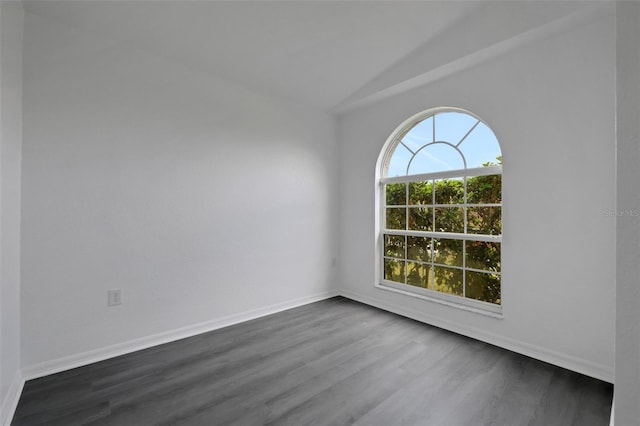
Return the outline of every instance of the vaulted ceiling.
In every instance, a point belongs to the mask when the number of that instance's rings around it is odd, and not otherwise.
[[[153,1],[27,1],[23,2],[27,12],[147,50],[166,58],[274,95],[296,100],[324,110],[331,110],[370,95],[400,81],[409,79],[462,57],[579,11],[587,2],[390,1]]]

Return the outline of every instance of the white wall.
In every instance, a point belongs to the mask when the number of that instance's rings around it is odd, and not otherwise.
[[[28,13],[25,18],[25,40],[23,176],[23,259],[22,278],[23,367],[28,375],[64,367],[105,348],[126,348],[127,343],[184,327],[281,308],[328,295],[337,288],[332,263],[336,245],[336,142],[334,120],[328,115],[273,98],[140,50],[131,45],[76,30]],[[107,309],[107,289],[122,288],[123,305]]]
[[[22,134],[22,35],[23,13],[21,2],[0,2],[0,155],[0,315],[0,425],[8,418],[15,407],[21,386],[20,367],[20,202],[20,154]]]
[[[602,17],[527,44],[491,60],[414,90],[344,114],[339,123],[341,170],[341,250],[340,275],[345,294],[360,300],[483,340],[607,380],[613,381],[615,297],[615,218],[606,215],[615,208],[615,163],[614,122],[615,96],[615,21],[608,8]],[[479,115],[492,127],[502,144],[504,160],[503,319],[495,319],[375,288],[374,176],[376,160],[386,139],[403,120],[418,112],[435,106],[453,106],[465,108]],[[509,17],[495,15],[496,26]]]
[[[616,347],[615,378],[615,423],[622,426],[637,424],[640,418],[640,218],[640,193],[637,186],[640,181],[640,81],[638,77],[640,73],[640,3],[624,1],[617,4],[617,110],[617,211],[621,213],[617,220],[617,224]]]

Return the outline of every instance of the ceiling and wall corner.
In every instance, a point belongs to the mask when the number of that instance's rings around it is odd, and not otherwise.
[[[503,2],[499,1],[439,1],[417,2],[410,1],[354,2],[292,2],[262,1],[232,2],[153,2],[90,2],[25,0],[27,12],[101,35],[121,44],[133,45],[186,66],[243,84],[252,89],[301,102],[310,106],[339,113],[357,101],[490,47],[564,19],[591,13],[602,6],[602,2],[544,1]],[[495,25],[495,16],[506,17]]]
[[[585,5],[577,2],[562,2],[544,3],[544,7],[532,2],[488,2],[478,4],[477,10],[456,22],[394,65],[363,86],[332,109],[338,115],[378,102],[395,95],[421,87],[476,65],[486,62],[570,28],[595,19],[606,13],[610,6],[603,2]],[[495,20],[496,16],[509,17],[502,20],[500,25],[496,25]]]
[[[59,22],[74,28],[94,33],[121,45],[134,46],[190,68],[231,80],[255,90],[294,100],[318,109],[328,110],[363,85],[460,20],[474,14],[478,7],[476,2],[276,2],[266,1],[250,2],[120,2],[26,1],[25,8],[28,13]]]

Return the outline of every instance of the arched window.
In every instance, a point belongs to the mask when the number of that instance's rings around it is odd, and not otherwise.
[[[499,143],[493,132],[481,119],[469,112],[453,108],[438,108],[423,112],[404,122],[389,138],[381,154],[379,174],[380,191],[379,240],[379,286],[413,294],[443,303],[460,305],[491,312],[501,312],[502,177],[502,157]]]

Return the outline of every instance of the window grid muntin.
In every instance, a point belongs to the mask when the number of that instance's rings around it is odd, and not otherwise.
[[[428,147],[433,145],[440,144],[448,145],[449,146],[456,150],[461,157],[463,161],[465,171],[467,167],[466,159],[463,153],[458,147],[458,145],[454,145],[448,142],[444,141],[437,141],[428,143],[424,145],[414,152],[409,148],[408,148],[406,144],[400,141],[401,144],[413,154],[407,165],[406,172],[406,176],[409,176],[409,170],[413,161],[419,152]]]
[[[468,207],[498,207],[502,210],[502,203],[468,203],[468,193],[467,178],[488,175],[502,175],[502,165],[493,165],[468,169],[465,156],[458,147],[475,129],[482,121],[476,117],[476,122],[455,145],[445,141],[436,141],[436,118],[439,113],[452,111],[473,115],[465,111],[450,109],[443,109],[435,113],[422,116],[398,135],[390,147],[386,151],[382,162],[383,173],[380,182],[381,197],[384,201],[382,211],[382,222],[384,226],[382,230],[383,239],[388,235],[403,235],[405,258],[401,260],[404,264],[404,285],[414,289],[426,290],[437,294],[437,298],[446,299],[451,296],[464,299],[465,304],[478,305],[489,305],[482,308],[491,311],[498,312],[502,304],[502,298],[500,294],[500,305],[466,297],[467,277],[466,271],[495,275],[501,277],[501,272],[467,268],[466,263],[467,254],[466,250],[468,241],[480,241],[500,243],[500,253],[502,248],[501,244],[502,224],[499,235],[475,234],[468,234]],[[463,284],[463,296],[457,296],[407,284],[407,266],[409,262],[422,264],[430,266],[429,273],[433,277],[435,266],[439,266],[462,270]],[[463,159],[464,169],[409,175],[409,170],[415,156],[423,149],[437,143],[446,144],[457,150]],[[438,264],[433,261],[433,245],[435,238],[453,239],[462,241],[462,267]],[[458,178],[463,180],[463,204],[435,204],[436,193],[435,180]],[[436,207],[458,207],[463,209],[463,233],[436,232]],[[432,117],[432,141],[425,144],[415,151],[402,140],[416,125]],[[408,259],[407,236],[422,236],[430,238],[431,263]],[[405,176],[386,177],[390,161],[398,144],[402,144],[412,155],[407,165]],[[432,231],[409,230],[409,224],[410,208],[432,208]],[[432,204],[410,204],[409,183],[421,181],[432,181]],[[386,229],[386,207],[405,208],[405,230]],[[386,202],[386,184],[405,183],[405,204],[388,206]],[[385,280],[385,254],[383,240],[381,274],[383,283],[394,285],[397,282]],[[392,258],[397,261],[401,259]]]
[[[405,185],[405,205],[387,205],[385,184],[381,185],[384,198],[384,204],[383,215],[385,227],[382,231],[383,239],[383,252],[382,273],[383,281],[394,282],[397,281],[386,280],[385,264],[384,260],[388,259],[403,262],[404,281],[402,284],[413,287],[417,287],[407,283],[408,271],[408,262],[430,266],[429,272],[430,276],[427,282],[435,283],[435,273],[434,269],[436,266],[462,270],[462,295],[451,295],[468,300],[478,300],[468,298],[466,294],[467,288],[467,271],[500,276],[502,271],[493,271],[467,267],[467,241],[475,241],[497,243],[502,243],[501,235],[483,234],[467,234],[467,228],[468,222],[467,207],[471,206],[486,207],[502,207],[502,203],[493,203],[481,204],[477,203],[467,204],[467,176],[463,176],[464,185],[463,204],[443,204],[421,205],[408,204],[409,200],[409,185]],[[424,206],[433,207],[441,206],[446,207],[463,207],[463,212],[464,233],[455,233],[432,231],[409,230],[409,208],[414,207],[426,208]],[[437,263],[434,259],[434,241],[438,239],[444,239],[461,241],[462,247],[462,266]],[[430,254],[430,262],[413,259],[409,259],[408,252],[408,236],[429,238]],[[404,258],[399,258],[386,256],[384,252],[384,239],[388,235],[404,236]],[[386,229],[386,208],[405,208],[405,229]],[[432,225],[435,229],[435,217],[436,209],[432,207]],[[432,183],[432,202],[435,203],[435,185]],[[426,288],[437,293],[448,294],[432,289]],[[498,306],[502,305],[488,302],[483,302]],[[433,177],[432,182],[436,181],[438,177]]]
[[[467,242],[472,241],[502,243],[501,235],[456,233],[412,230],[408,229],[409,225],[409,205],[392,205],[393,208],[404,208],[406,212],[405,223],[405,229],[383,229],[383,248],[382,276],[384,281],[396,282],[390,280],[386,280],[385,259],[403,262],[404,285],[416,286],[407,283],[408,277],[408,262],[430,266],[428,282],[435,284],[435,273],[434,268],[438,266],[462,271],[462,295],[456,297],[467,299],[467,271],[500,276],[502,271],[484,270],[467,266]],[[446,264],[434,261],[434,242],[441,239],[462,241],[462,266]],[[430,262],[415,259],[409,259],[409,247],[408,240],[409,236],[429,238]],[[384,249],[386,245],[384,240],[387,235],[404,236],[404,258],[386,256]],[[468,219],[465,204],[463,219],[466,231]],[[405,202],[409,201],[408,184],[405,189]],[[502,207],[502,203],[492,203],[491,206]],[[435,227],[435,209],[433,209],[433,223]],[[435,189],[432,193],[432,200],[435,201]],[[385,199],[385,213],[388,206]],[[465,190],[464,197],[466,201],[467,195]],[[433,289],[427,288],[433,291],[440,292]],[[501,306],[501,303],[493,305]],[[426,205],[417,205],[421,207]]]
[[[428,180],[432,181],[432,204],[409,204],[409,181],[395,182],[390,183],[408,183],[405,186],[405,204],[387,204],[386,191],[386,186],[388,183],[381,183],[382,197],[384,201],[382,214],[384,226],[382,231],[386,234],[388,231],[429,232],[440,235],[434,238],[468,239],[480,241],[488,241],[477,237],[488,236],[492,237],[491,241],[495,241],[495,238],[501,239],[501,234],[468,234],[468,221],[467,208],[488,207],[494,207],[503,208],[503,203],[467,203],[468,198],[467,187],[467,176],[457,176],[457,178],[463,178],[464,192],[463,198],[464,202],[460,204],[435,204],[435,181],[439,180],[436,176]],[[463,208],[464,232],[460,233],[450,232],[426,231],[412,230],[408,228],[409,224],[409,210],[412,208],[430,208],[432,210],[432,223],[435,224],[435,216],[436,208]],[[386,228],[386,209],[405,209],[405,230]],[[488,175],[497,175],[497,173],[485,174]],[[420,181],[411,181],[415,183]]]

